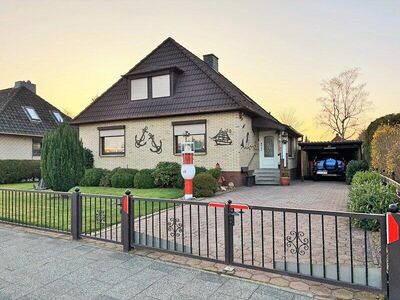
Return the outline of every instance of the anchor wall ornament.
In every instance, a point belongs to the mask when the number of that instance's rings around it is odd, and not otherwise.
[[[161,139],[159,145],[157,145],[154,139],[154,134],[148,133],[149,137],[149,140],[151,140],[151,146],[154,148],[150,148],[150,152],[151,151],[158,154],[162,153],[162,143]]]
[[[146,133],[148,133],[148,128],[146,125],[142,130],[142,134],[139,140],[137,139],[137,135],[135,135],[135,144],[136,148],[139,148],[145,145],[146,145],[147,141],[145,140],[146,138]]]
[[[138,140],[138,135],[135,135],[135,147],[138,148],[145,146],[150,139],[151,143],[151,146],[150,151],[157,154],[161,154],[162,152],[162,143],[161,139],[158,146],[155,140],[154,134],[150,133],[148,130],[148,126],[146,126],[142,129],[142,133],[139,139]],[[147,138],[146,140],[146,136],[148,136]]]

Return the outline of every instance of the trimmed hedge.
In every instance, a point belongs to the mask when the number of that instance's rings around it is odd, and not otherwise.
[[[207,173],[200,173],[194,177],[193,183],[194,185],[194,197],[208,197],[212,196],[216,193],[218,186],[217,181],[211,174]]]
[[[0,183],[4,184],[11,183],[18,183],[24,180],[29,180],[40,179],[41,175],[40,168],[40,160],[0,160]]]
[[[84,176],[80,182],[80,185],[83,186],[99,186],[100,184],[101,179],[103,178],[106,172],[106,170],[98,168],[94,168],[90,169],[86,169],[85,172]]]
[[[221,176],[221,169],[219,168],[214,168],[207,171],[210,175],[212,175],[217,181]]]
[[[135,188],[144,189],[150,189],[155,187],[155,180],[153,175],[151,174],[155,171],[151,169],[143,169],[136,173],[136,174],[134,178],[134,186]]]
[[[360,213],[374,213],[381,214],[386,213],[390,204],[396,202],[396,190],[394,186],[390,185],[384,185],[381,180],[379,173],[366,171],[367,172],[357,172],[353,178],[350,189],[348,207],[350,211]],[[359,227],[374,231],[379,230],[380,226],[376,220],[362,220],[354,219],[354,224]]]
[[[357,172],[362,171],[368,171],[369,167],[367,162],[363,161],[361,161],[353,160],[349,162],[346,168],[346,180],[347,184],[350,184],[352,181],[353,177]]]
[[[179,188],[183,187],[183,179],[181,175],[181,165],[177,163],[173,162],[159,162],[156,167],[152,174],[154,177],[156,186],[161,187],[166,187]]]
[[[111,183],[112,187],[119,188],[132,188],[134,183],[134,178],[138,170],[134,169],[122,168],[118,168],[118,169],[111,171],[114,173],[111,177]]]

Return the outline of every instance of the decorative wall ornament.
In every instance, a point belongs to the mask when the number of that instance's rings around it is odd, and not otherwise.
[[[232,143],[232,141],[228,133],[229,133],[233,132],[229,129],[224,130],[221,128],[217,134],[213,137],[209,138],[212,139],[216,144],[216,146],[225,145],[231,145]]]
[[[170,232],[170,236],[173,237],[179,237],[183,231],[183,226],[179,219],[180,218],[170,218],[168,222],[168,232]]]
[[[151,144],[152,148],[150,148],[150,152],[151,151],[158,154],[162,153],[162,142],[160,139],[159,144],[160,145],[157,145],[154,139],[154,134],[148,133],[149,137],[149,140],[151,140]]]
[[[139,148],[147,144],[146,137],[147,132],[148,134],[148,128],[146,125],[142,130],[142,134],[140,138],[141,139],[137,139],[137,135],[135,135],[135,144],[136,148]]]
[[[154,153],[161,154],[162,152],[162,141],[160,140],[158,146],[155,140],[154,134],[150,133],[148,130],[148,126],[146,126],[142,129],[142,133],[139,139],[138,140],[138,135],[135,135],[135,147],[138,148],[145,146],[150,139],[151,143],[151,146],[150,151]],[[146,136],[147,134],[147,138],[146,140]]]
[[[296,254],[303,255],[306,253],[304,252],[309,250],[309,239],[304,237],[304,232],[300,231],[291,231],[289,236],[285,237],[287,242],[286,244],[292,254]]]

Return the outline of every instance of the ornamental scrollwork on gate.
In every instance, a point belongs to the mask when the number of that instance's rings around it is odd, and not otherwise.
[[[95,219],[97,224],[99,224],[104,225],[105,223],[105,211],[101,210],[97,210],[96,213]]]
[[[168,232],[170,232],[170,236],[173,237],[179,237],[183,231],[183,225],[180,221],[179,218],[170,218],[167,225],[168,225]]]
[[[291,231],[289,235],[289,236],[286,237],[286,244],[289,249],[290,247],[290,253],[295,254],[304,255],[309,249],[309,239],[305,237],[303,236],[305,236],[304,232],[300,231]]]

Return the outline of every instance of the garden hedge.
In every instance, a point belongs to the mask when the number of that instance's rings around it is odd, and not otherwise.
[[[111,183],[112,187],[117,188],[132,188],[134,183],[134,178],[138,170],[134,169],[124,168],[119,168],[114,171],[113,169],[113,174],[111,177]]]
[[[211,174],[204,172],[206,173],[201,173],[195,176],[193,182],[194,186],[194,190],[193,191],[194,197],[208,197],[212,196],[216,193],[218,186],[217,181]]]
[[[368,163],[364,161],[353,160],[349,162],[346,167],[346,180],[347,184],[351,184],[353,177],[357,172],[362,171],[367,171],[369,168]]]
[[[18,183],[24,180],[29,180],[40,179],[41,175],[40,168],[40,160],[0,160],[0,183],[4,184],[7,183]]]
[[[136,174],[134,178],[134,187],[140,189],[150,189],[155,187],[155,180],[153,175],[151,174],[155,171],[151,169],[143,169],[136,173]]]
[[[101,179],[104,177],[107,171],[103,169],[97,168],[93,168],[91,169],[86,169],[85,172],[84,176],[80,182],[80,185],[83,186],[100,186]]]
[[[154,177],[156,186],[160,187],[164,187],[179,188],[183,187],[183,179],[181,173],[181,165],[177,163],[173,162],[159,162],[156,167],[152,174]]]

